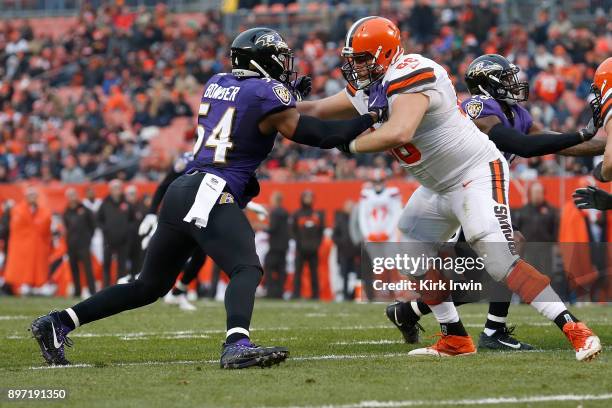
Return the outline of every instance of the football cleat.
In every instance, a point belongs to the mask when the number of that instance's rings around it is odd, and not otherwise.
[[[414,356],[425,356],[448,357],[468,355],[476,354],[476,349],[470,336],[444,335],[440,333],[438,341],[433,346],[411,350],[407,355]]]
[[[228,344],[224,344],[220,360],[220,367],[227,369],[240,369],[254,366],[258,366],[262,368],[269,367],[279,364],[287,358],[289,354],[288,348],[282,347],[261,347],[250,343],[246,338],[235,343]]]
[[[415,344],[419,343],[419,331],[424,331],[423,327],[419,324],[417,320],[406,317],[401,314],[401,306],[402,302],[396,301],[386,307],[385,313],[387,317],[400,331],[406,344]]]
[[[576,359],[579,361],[589,361],[595,358],[602,350],[600,339],[582,322],[568,322],[563,327],[563,332],[571,343],[576,352]]]
[[[478,342],[478,349],[485,349],[501,351],[519,351],[532,350],[535,348],[529,344],[520,341],[513,337],[512,337],[515,327],[504,327],[495,331],[495,333],[489,336],[483,332],[481,332]]]
[[[73,343],[67,336],[68,331],[61,323],[59,317],[59,312],[53,311],[46,315],[42,316],[34,320],[31,324],[31,331],[33,336],[37,341],[41,350],[44,359],[50,365],[69,365],[70,363],[65,357],[64,350],[64,346],[70,347]]]

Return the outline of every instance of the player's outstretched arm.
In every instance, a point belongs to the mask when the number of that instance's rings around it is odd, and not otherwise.
[[[593,125],[592,129],[590,122],[587,127],[579,131],[588,136],[584,141],[578,144],[565,148],[553,153],[566,156],[594,156],[603,154],[605,149],[606,144],[605,140],[593,137],[597,131]],[[528,135],[560,135],[561,133],[543,130],[537,125],[533,124]]]
[[[357,117],[358,113],[349,99],[345,91],[343,90],[334,95],[315,101],[302,101],[297,103],[297,109],[300,114],[311,116],[321,119],[347,119]]]
[[[298,113],[297,109],[291,108],[268,116],[259,125],[261,131],[265,134],[270,134],[277,131],[287,138],[297,143],[327,149],[348,143],[372,126],[378,118],[375,113],[368,113],[351,119],[343,120],[323,120]]]
[[[412,141],[414,134],[429,106],[429,97],[422,93],[398,94],[392,104],[392,112],[388,121],[376,130],[360,137],[354,140],[350,143],[349,150],[353,153],[381,152],[404,145]]]
[[[473,121],[480,130],[488,135],[490,140],[494,143],[499,150],[508,153],[516,154],[525,158],[541,156],[546,154],[559,153],[578,145],[582,146],[589,142],[588,138],[592,137],[595,133],[583,132],[572,132],[563,134],[551,132],[540,132],[525,134],[515,129],[504,126],[496,115],[484,116]],[[594,147],[592,145],[587,149],[583,148],[581,152],[585,153]]]

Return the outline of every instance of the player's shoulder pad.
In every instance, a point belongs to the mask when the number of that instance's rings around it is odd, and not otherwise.
[[[481,117],[493,115],[495,110],[500,110],[501,113],[501,108],[498,102],[493,98],[489,96],[485,95],[474,95],[465,100],[461,104],[462,108],[471,119],[476,119]]]
[[[259,78],[260,84],[258,85],[259,95],[262,99],[268,99],[280,101],[284,105],[289,106],[295,103],[295,99],[293,96],[292,92],[288,89],[286,85],[276,80],[269,78]]]
[[[435,64],[434,62],[417,54],[409,54],[400,57],[398,61],[390,66],[383,80],[388,84],[387,91],[387,96],[390,97],[397,94],[406,93],[418,93],[430,89],[434,89],[436,81]]]

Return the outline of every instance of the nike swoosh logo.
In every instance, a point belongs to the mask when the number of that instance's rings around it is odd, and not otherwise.
[[[463,183],[462,184],[462,185],[464,188],[468,186],[473,180],[470,180],[470,181]]]
[[[57,349],[61,347],[62,345],[62,343],[58,342],[56,335],[56,334],[53,322],[52,323],[53,339],[54,347]]]
[[[394,319],[396,323],[398,326],[402,326],[404,324],[400,323],[399,322],[397,316],[397,308],[394,308]]]
[[[519,342],[519,344],[515,344],[507,343],[501,340],[498,340],[498,342],[511,348],[516,349],[520,349],[521,345]]]

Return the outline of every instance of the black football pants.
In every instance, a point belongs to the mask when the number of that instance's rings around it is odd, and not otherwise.
[[[204,173],[197,173],[193,175],[182,175],[171,184],[164,198],[159,218],[158,226],[146,252],[142,271],[137,280],[107,288],[72,308],[78,317],[80,325],[152,303],[171,289],[185,263],[198,246],[205,253],[229,275],[230,281],[225,294],[225,302],[228,328],[241,327],[248,330],[254,303],[255,291],[261,279],[262,271],[255,249],[254,233],[245,215],[236,203],[216,204],[211,211],[206,228],[201,228],[183,221],[193,202]]]

